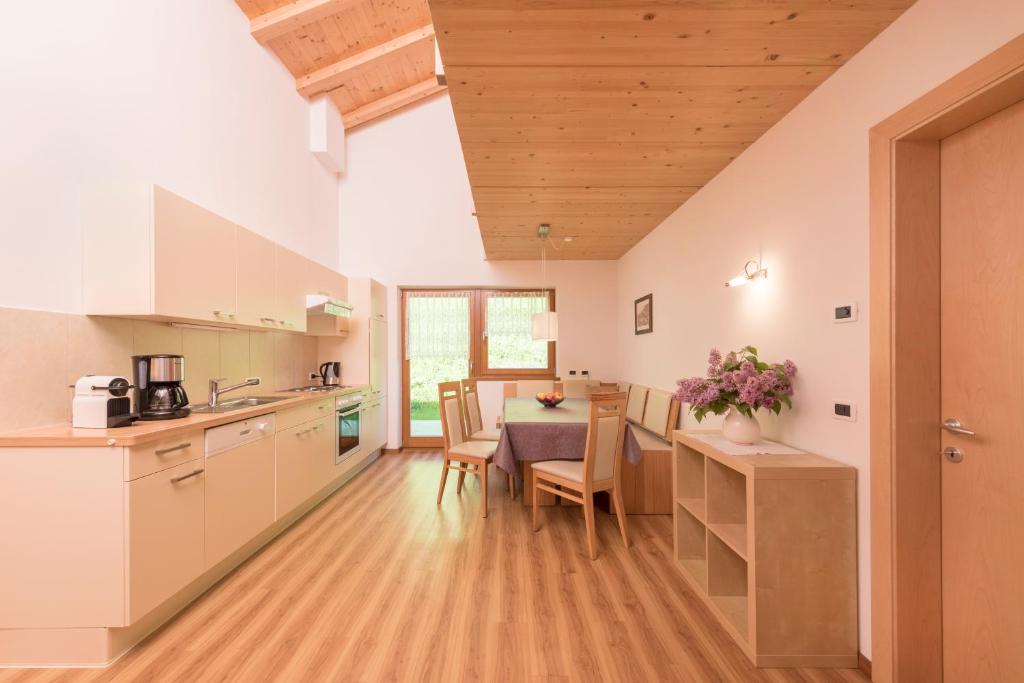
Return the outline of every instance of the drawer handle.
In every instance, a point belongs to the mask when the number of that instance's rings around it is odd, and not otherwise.
[[[260,320],[262,322],[274,324],[276,321],[274,318],[270,317],[261,317]]]
[[[155,450],[154,453],[157,456],[161,456],[177,451],[189,448],[192,446],[191,442],[185,442],[169,448]]]
[[[295,432],[295,436],[298,437],[305,434],[310,432],[312,430],[310,429],[307,429]]]
[[[177,477],[171,478],[170,483],[175,484],[191,478],[197,476],[205,471],[204,469],[197,469],[187,474]]]
[[[241,435],[239,436],[244,436],[250,434],[252,430],[250,429],[246,429],[238,433]]]

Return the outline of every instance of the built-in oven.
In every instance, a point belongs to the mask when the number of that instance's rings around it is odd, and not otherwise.
[[[362,405],[365,399],[365,393],[357,392],[338,397],[336,401],[336,408],[338,443],[335,459],[336,465],[359,452],[360,444]]]

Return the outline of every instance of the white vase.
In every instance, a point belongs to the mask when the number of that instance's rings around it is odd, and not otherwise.
[[[722,431],[725,438],[737,444],[748,445],[759,442],[761,431],[759,423],[755,417],[747,417],[731,405],[725,417]]]

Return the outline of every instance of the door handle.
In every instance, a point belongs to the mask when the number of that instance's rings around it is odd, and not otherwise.
[[[975,436],[976,432],[962,425],[962,424],[958,418],[949,418],[943,421],[943,428],[948,431],[957,434],[965,436]]]
[[[181,476],[175,477],[170,479],[170,483],[175,484],[197,476],[201,474],[206,470],[203,469],[198,469],[186,474]]]

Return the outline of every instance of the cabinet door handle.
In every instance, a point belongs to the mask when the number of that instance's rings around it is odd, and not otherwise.
[[[205,471],[204,469],[198,469],[186,474],[181,476],[175,477],[170,480],[171,483],[174,484],[184,481],[193,477],[197,476]]]
[[[260,320],[262,322],[274,324],[272,323],[276,322],[274,318],[270,317],[261,317]]]
[[[174,446],[162,449],[158,449],[153,452],[157,456],[161,456],[177,451],[189,448],[192,445],[191,442],[185,442]]]
[[[212,310],[213,314],[218,317],[223,317],[234,318],[235,316],[234,312],[230,312],[219,310]]]

